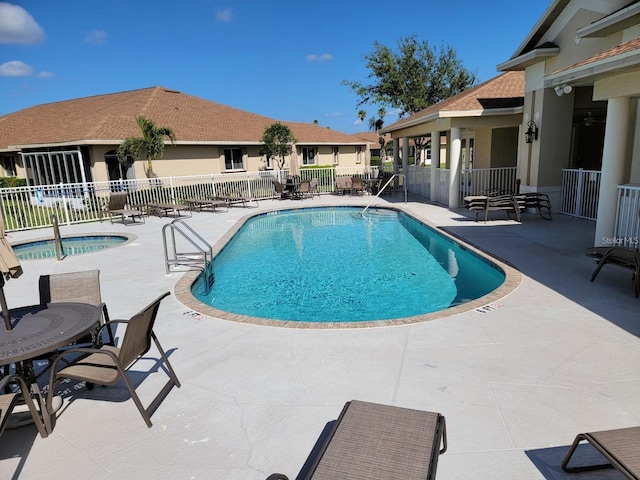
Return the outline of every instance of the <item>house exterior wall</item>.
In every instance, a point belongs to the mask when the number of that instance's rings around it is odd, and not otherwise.
[[[154,173],[159,177],[230,173],[240,171],[257,171],[266,169],[266,157],[259,153],[260,145],[185,145],[167,146],[164,151],[163,157],[152,161]],[[116,149],[118,145],[93,145],[91,149],[92,174],[95,181],[109,181],[105,154]],[[340,145],[338,157],[340,167],[365,166],[365,147],[361,146],[361,162],[357,164],[356,145]],[[243,159],[245,168],[236,170],[226,170],[223,152],[224,148],[241,148],[244,152]],[[333,154],[334,145],[307,145],[316,149],[315,166],[325,166],[334,165]],[[134,163],[135,178],[146,178],[146,159],[137,159]],[[303,168],[302,161],[301,146],[298,146],[298,156],[299,166]],[[291,156],[286,156],[284,168],[290,168]],[[271,163],[271,169],[278,169],[278,164],[274,158]]]
[[[494,168],[505,167],[513,167],[517,165],[517,160],[519,136],[520,129],[517,127],[500,128],[490,129],[491,138],[490,142],[486,142],[491,148],[489,153],[490,167]]]

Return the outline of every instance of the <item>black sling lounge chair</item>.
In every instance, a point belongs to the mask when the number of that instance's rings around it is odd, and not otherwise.
[[[572,473],[607,468],[615,468],[628,479],[640,479],[640,426],[634,427],[578,434],[563,461],[562,466],[563,470]],[[608,463],[601,464],[569,467],[568,464],[581,441],[587,441],[604,456]]]

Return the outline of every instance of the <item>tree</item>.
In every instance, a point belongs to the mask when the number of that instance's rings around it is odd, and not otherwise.
[[[377,113],[377,117],[373,117],[369,118],[369,128],[371,131],[375,131],[379,138],[380,148],[380,158],[383,165],[386,161],[386,151],[384,147],[385,143],[384,137],[380,136],[379,132],[382,128],[384,124],[384,118],[386,115],[386,110],[384,107],[380,107]]]
[[[354,81],[343,80],[343,84],[352,89],[360,98],[357,106],[368,104],[378,104],[398,110],[400,118],[408,114],[412,114],[439,102],[472,86],[476,80],[475,74],[466,69],[458,58],[454,49],[449,46],[441,46],[439,53],[425,41],[419,42],[414,35],[398,39],[398,54],[378,42],[374,42],[374,51],[366,55],[367,67],[370,71],[369,78],[375,79],[370,84]]]
[[[120,162],[125,162],[130,154],[135,159],[136,158],[144,155],[147,160],[147,169],[146,174],[148,178],[153,178],[152,160],[163,156],[166,136],[173,146],[176,139],[173,130],[167,127],[157,127],[154,122],[140,115],[135,117],[138,126],[142,134],[142,137],[131,137],[127,138],[119,145],[116,153]]]
[[[262,144],[260,148],[261,154],[266,154],[267,158],[276,158],[278,163],[279,169],[283,170],[285,162],[285,156],[291,153],[292,147],[297,141],[288,126],[276,122],[265,129],[262,137],[260,141]]]
[[[358,117],[361,122],[364,122],[365,118],[366,118],[367,112],[363,109],[362,109],[358,111]]]

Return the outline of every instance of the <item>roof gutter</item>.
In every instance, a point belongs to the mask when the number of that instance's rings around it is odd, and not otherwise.
[[[381,129],[379,133],[389,133],[410,127],[436,121],[440,119],[450,118],[483,117],[509,115],[522,113],[524,110],[522,106],[516,107],[489,109],[468,110],[456,111],[449,111],[445,110],[436,112],[432,114],[409,121],[396,126],[392,125],[386,128]]]
[[[544,78],[544,87],[546,88],[578,81],[600,75],[622,70],[640,65],[640,48],[614,57],[590,63],[581,66],[551,74]]]

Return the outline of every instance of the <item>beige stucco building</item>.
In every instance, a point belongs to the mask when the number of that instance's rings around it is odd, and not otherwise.
[[[0,117],[0,174],[26,177],[30,184],[43,184],[145,178],[146,161],[142,159],[124,164],[118,162],[115,153],[118,146],[125,138],[142,136],[134,118],[141,115],[153,121],[156,125],[171,128],[177,137],[174,147],[167,144],[162,158],[153,160],[153,172],[158,177],[232,173],[276,169],[278,165],[276,159],[269,159],[260,152],[260,140],[266,128],[276,122],[288,126],[297,140],[294,151],[285,158],[284,169],[325,166],[364,167],[368,161],[369,141],[309,123],[280,121],[161,87],[148,88],[39,105]]]
[[[549,193],[557,198],[562,184],[563,168],[580,168],[601,170],[598,200],[595,245],[606,244],[616,233],[615,219],[618,202],[618,185],[640,183],[640,138],[638,134],[640,85],[640,3],[626,0],[555,0],[523,41],[511,58],[498,66],[499,70],[524,71],[526,76],[523,129],[532,121],[539,130],[538,140],[530,144],[520,143],[518,168],[524,189]]]
[[[590,198],[581,198],[577,192],[572,202],[595,202],[597,211],[595,245],[612,244],[622,232],[638,232],[638,204],[624,198],[623,188],[640,188],[640,3],[626,0],[554,0],[511,57],[496,67],[503,74],[385,128],[384,132],[390,133],[396,142],[397,158],[407,159],[408,141],[413,136],[446,136],[443,164],[450,169],[449,192],[450,207],[458,206],[461,170],[472,168],[495,168],[505,166],[517,166],[517,182],[521,191],[547,193],[556,212],[567,195],[563,174],[570,169],[595,172],[589,179]],[[619,214],[625,200],[631,212],[626,226],[620,224]]]

